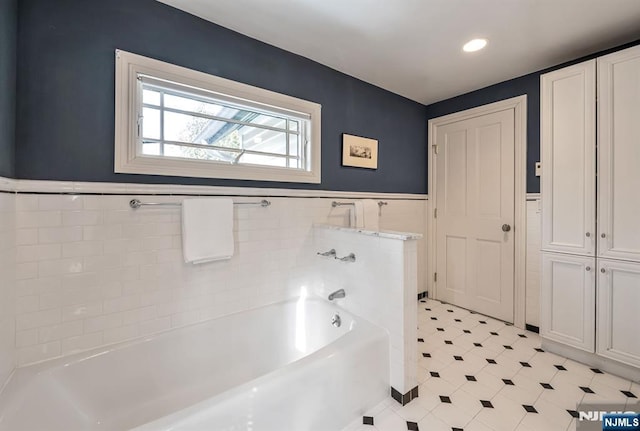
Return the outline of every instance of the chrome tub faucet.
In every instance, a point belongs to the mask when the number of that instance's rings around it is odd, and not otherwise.
[[[346,294],[343,288],[338,290],[332,293],[328,296],[328,300],[331,301],[338,298],[345,298]]]
[[[317,256],[318,255],[326,257],[336,257],[336,250],[332,248],[331,250],[324,252],[317,252]]]
[[[350,254],[341,258],[338,258],[336,255],[335,259],[345,262],[354,262],[356,261],[356,257],[354,253],[350,253]]]

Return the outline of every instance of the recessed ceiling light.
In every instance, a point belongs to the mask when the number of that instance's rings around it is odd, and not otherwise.
[[[477,51],[484,48],[487,44],[487,40],[485,39],[472,39],[463,46],[463,50],[466,52],[472,52]]]

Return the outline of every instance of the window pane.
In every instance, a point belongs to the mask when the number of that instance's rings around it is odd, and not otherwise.
[[[255,164],[268,166],[281,167],[286,167],[286,160],[284,157],[266,156],[265,155],[247,154],[245,153],[238,161],[239,164]]]
[[[208,160],[226,162],[230,163],[237,157],[238,153],[229,151],[213,149],[195,148],[171,144],[165,144],[164,149],[164,155],[170,157],[174,157],[201,160]]]
[[[286,119],[267,115],[263,114],[254,113],[252,117],[248,120],[253,124],[263,125],[265,126],[283,129],[287,128],[286,127]]]
[[[199,100],[169,94],[165,94],[164,103],[166,107],[186,111],[211,115],[218,115],[221,111],[225,109],[223,106],[212,103],[206,103]]]
[[[254,151],[268,152],[286,155],[286,134],[283,132],[255,128],[250,126],[243,126],[238,129],[242,137],[243,148]]]
[[[160,130],[160,110],[156,109],[148,108],[143,108],[143,129],[142,133],[144,138],[157,139],[161,139]]]
[[[283,118],[272,116],[258,112],[227,105],[223,103],[209,102],[202,101],[202,98],[194,95],[192,98],[187,95],[181,96],[170,94],[165,94],[164,99],[164,105],[168,108],[214,116],[232,120],[239,122],[261,124],[271,127],[286,128],[286,120]]]
[[[149,143],[147,142],[143,142],[142,147],[142,154],[145,155],[160,155],[160,144],[156,142]]]
[[[289,151],[289,155],[298,156],[299,154],[299,136],[297,135],[290,135],[289,138],[289,147],[290,147]]]
[[[290,156],[289,161],[289,167],[291,168],[300,169],[301,167],[301,160],[297,158],[291,158]]]
[[[170,112],[164,112],[164,138],[168,140],[204,144],[210,144],[212,143],[208,140],[217,135],[227,123],[189,115]]]
[[[154,107],[143,107],[142,154],[147,155],[215,161],[242,164],[253,164],[298,169],[302,169],[303,163],[301,159],[301,130],[303,125],[299,119],[288,119],[280,114],[275,113],[271,115],[248,107],[236,106],[200,95],[155,85],[144,85],[142,94],[144,104]],[[217,148],[198,148],[178,144],[182,142],[209,146]],[[217,117],[221,120],[205,118],[199,115]],[[238,151],[227,151],[217,147],[230,148]]]
[[[144,89],[143,92],[143,103],[146,104],[150,104],[159,106],[160,104],[160,93],[156,91]]]

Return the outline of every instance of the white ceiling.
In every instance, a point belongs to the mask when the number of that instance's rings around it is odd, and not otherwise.
[[[158,0],[167,4],[254,38],[314,60],[335,69],[424,104],[428,104],[519,76],[640,38],[640,0],[267,0]],[[477,37],[487,38],[490,42],[484,50],[469,54],[462,51],[461,47],[466,41]]]

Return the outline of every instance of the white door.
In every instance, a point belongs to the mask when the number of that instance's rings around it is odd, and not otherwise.
[[[598,59],[599,85],[599,254],[602,257],[640,261],[640,74],[640,45]]]
[[[595,261],[594,257],[542,252],[542,267],[540,333],[542,337],[590,352],[594,352],[595,344]]]
[[[632,263],[599,259],[597,324],[598,330],[598,354],[640,368],[640,337],[638,333],[640,326],[640,313],[638,307],[640,303],[640,263]]]
[[[596,210],[595,197],[595,186],[596,182],[595,161],[596,148],[595,137],[595,122],[596,66],[595,59],[546,74],[541,77],[541,157],[542,165],[541,188],[542,214],[542,250],[586,255],[594,255],[596,242],[595,221]]]
[[[436,172],[436,250],[437,298],[450,303],[510,322],[514,316],[514,165],[514,109],[510,109],[440,126],[436,132],[437,153],[434,164]]]

